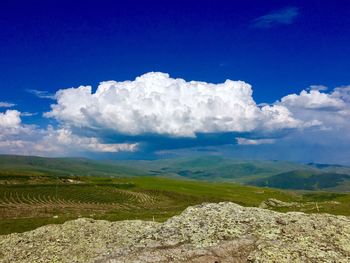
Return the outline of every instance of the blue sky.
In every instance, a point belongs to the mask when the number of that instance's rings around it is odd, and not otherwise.
[[[255,104],[275,102],[290,94],[297,94],[313,85],[326,85],[329,90],[320,92],[334,98],[333,88],[350,85],[350,4],[346,1],[203,1],[142,1],[4,1],[0,5],[0,102],[16,104],[12,107],[1,107],[0,111],[4,114],[6,110],[16,110],[21,113],[20,120],[21,129],[37,129],[36,133],[47,135],[47,125],[52,125],[51,129],[69,128],[68,134],[85,138],[94,138],[103,144],[124,143],[136,143],[142,140],[148,142],[141,149],[166,150],[165,144],[172,148],[213,145],[219,148],[226,143],[223,134],[229,132],[227,143],[231,143],[234,138],[244,138],[248,149],[255,143],[246,140],[265,140],[271,152],[276,152],[274,140],[278,137],[289,138],[285,128],[262,134],[252,130],[228,129],[225,124],[209,131],[192,126],[197,133],[212,139],[186,139],[179,144],[178,134],[170,134],[168,129],[165,133],[144,129],[145,133],[132,134],[113,127],[96,128],[87,134],[88,127],[56,112],[56,116],[43,117],[43,113],[51,111],[50,104],[60,104],[48,98],[60,89],[91,85],[94,92],[101,81],[113,80],[117,81],[132,80],[148,72],[166,72],[173,78],[201,81],[209,83],[223,83],[227,79],[244,81],[252,86]],[[20,135],[3,131],[3,140],[39,140],[21,131]],[[317,121],[323,122],[323,131],[333,125],[317,117],[319,112],[303,122]],[[304,148],[300,148],[284,158],[301,160],[305,159],[301,153]],[[303,135],[292,136],[296,142],[309,141],[309,134],[303,125]],[[288,108],[297,120],[306,115],[299,109],[292,109],[289,102]],[[322,151],[329,151],[327,156],[334,153],[334,145],[345,143],[336,141],[333,145],[322,145]],[[2,147],[2,152],[20,152],[11,142]],[[319,149],[320,142],[312,142],[312,149]],[[324,161],[325,157],[320,156],[317,160]],[[345,128],[339,124],[342,134]],[[268,154],[257,156],[269,158]],[[347,103],[344,96],[340,98]],[[336,155],[333,162],[339,159]],[[86,154],[82,151],[76,154]],[[282,144],[289,144],[284,140]]]

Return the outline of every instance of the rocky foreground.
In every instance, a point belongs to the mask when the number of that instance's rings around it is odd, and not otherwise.
[[[227,202],[215,204],[204,204],[188,208],[180,215],[172,218],[163,223],[140,221],[123,221],[117,222],[97,221],[89,219],[80,219],[67,222],[62,225],[51,225],[42,227],[30,232],[0,236],[0,262],[132,262],[221,262],[350,262],[350,217],[321,214],[315,214],[309,215],[295,212],[285,213],[279,213],[259,208],[248,208],[232,203]]]

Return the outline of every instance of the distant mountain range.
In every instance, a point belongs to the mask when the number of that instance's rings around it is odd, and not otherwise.
[[[181,158],[147,161],[124,161],[123,164],[132,167],[136,167],[142,170],[155,175],[177,176],[200,180],[215,181],[229,181],[252,185],[285,189],[308,190],[350,191],[350,167],[340,165],[313,163],[303,164],[284,161],[246,160],[231,159],[218,156],[207,156],[205,157]]]
[[[82,158],[48,158],[24,156],[0,155],[0,174],[23,174],[52,175],[63,176],[67,175],[117,177],[148,175],[193,179],[200,180],[222,182],[237,182],[252,185],[285,189],[312,190],[350,191],[350,167],[340,165],[313,163],[303,164],[284,161],[246,160],[232,159],[219,156],[188,157],[168,159],[148,160],[99,161]]]

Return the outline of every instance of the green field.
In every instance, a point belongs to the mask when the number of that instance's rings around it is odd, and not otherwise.
[[[0,234],[5,234],[30,230],[42,225],[53,223],[61,223],[67,220],[82,217],[89,217],[97,219],[117,220],[130,219],[140,219],[162,221],[181,212],[188,206],[208,202],[231,201],[246,206],[257,206],[268,198],[275,198],[283,201],[309,204],[300,208],[276,208],[276,210],[285,211],[294,210],[307,212],[324,212],[338,214],[350,215],[350,195],[346,194],[311,192],[304,193],[286,192],[273,189],[253,187],[230,183],[213,183],[189,180],[150,176],[103,177],[81,176],[70,176],[42,175],[26,173],[6,172],[2,171],[0,175]],[[319,204],[316,211],[314,205],[315,201]]]

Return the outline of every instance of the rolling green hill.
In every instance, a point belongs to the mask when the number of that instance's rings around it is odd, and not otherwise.
[[[99,161],[81,158],[48,158],[25,156],[0,155],[0,172],[3,176],[15,174],[15,175],[68,176],[95,176],[110,177],[147,176],[160,176],[174,178],[180,178],[193,179],[211,182],[229,182],[284,189],[315,190],[350,191],[350,178],[346,175],[350,175],[350,167],[339,165],[320,164],[314,163],[304,164],[282,161],[242,160],[226,158],[219,156],[185,157],[181,158],[150,160],[121,160]]]
[[[311,190],[318,190],[334,188],[341,184],[345,182],[350,181],[350,175],[326,172],[320,173],[314,173],[309,171],[301,170],[295,170],[289,172],[278,174],[267,178],[259,179],[252,181],[249,183],[258,186],[271,187],[285,189]]]
[[[323,172],[337,173],[342,174],[350,174],[350,167],[342,165],[332,164],[311,163],[310,163],[308,163],[308,166],[313,167]]]
[[[209,156],[205,157],[180,158],[148,161],[128,161],[120,162],[124,165],[140,169],[154,175],[170,176],[184,178],[189,178],[199,180],[222,182],[236,182],[244,184],[285,189],[310,190],[329,190],[333,191],[346,192],[350,191],[350,167],[340,165],[318,164],[313,163],[303,164],[281,161],[243,160],[231,159],[218,156]]]
[[[163,159],[148,161],[130,160],[132,161],[118,161],[119,164],[137,168],[153,175],[177,176],[201,180],[212,181],[222,181],[239,182],[244,183],[256,178],[265,178],[280,173],[290,171],[297,169],[307,169],[311,171],[317,169],[306,165],[289,162],[279,161],[244,160],[241,160],[226,158],[219,156],[208,156],[204,157],[192,157],[168,159]]]

